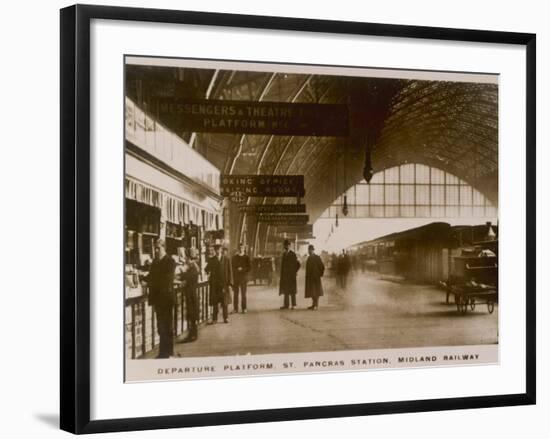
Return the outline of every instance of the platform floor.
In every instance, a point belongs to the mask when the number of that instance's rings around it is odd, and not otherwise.
[[[248,286],[248,314],[232,314],[230,305],[229,324],[219,323],[200,327],[198,341],[191,343],[174,345],[176,356],[189,357],[328,351],[485,344],[498,343],[498,305],[493,314],[488,314],[486,305],[479,305],[465,315],[459,315],[453,302],[447,305],[445,301],[445,292],[433,286],[417,285],[395,279],[386,279],[375,273],[361,273],[349,276],[347,291],[337,288],[334,278],[324,278],[325,296],[321,297],[319,309],[315,311],[307,310],[312,301],[303,297],[304,282],[303,273],[298,278],[298,310],[279,310],[283,300],[275,286]],[[150,359],[156,355],[156,349],[146,356]]]

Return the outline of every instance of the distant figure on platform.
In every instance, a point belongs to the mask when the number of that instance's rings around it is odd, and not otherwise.
[[[238,314],[239,308],[239,294],[241,299],[241,313],[247,313],[247,292],[248,274],[251,269],[251,264],[249,256],[245,253],[244,244],[240,243],[238,253],[233,256],[232,261],[232,266],[234,279],[233,288],[233,312]]]
[[[351,262],[349,257],[345,250],[342,250],[342,252],[339,256],[337,262],[337,267],[338,281],[339,285],[342,289],[346,289],[347,283],[347,279],[349,272],[351,268]]]
[[[183,283],[183,289],[185,301],[186,313],[186,318],[188,325],[188,334],[182,341],[182,343],[188,343],[198,340],[199,309],[199,299],[197,290],[200,270],[197,262],[198,254],[198,250],[194,248],[190,248],[189,253],[181,270],[180,277]]]
[[[305,295],[306,298],[312,298],[312,305],[308,309],[317,311],[318,307],[319,296],[323,296],[323,290],[321,278],[323,276],[325,267],[320,257],[314,253],[314,246],[309,244],[308,249],[309,256],[306,263]]]
[[[279,309],[289,309],[290,304],[292,309],[296,309],[296,296],[297,288],[296,275],[301,266],[295,253],[290,248],[290,240],[285,239],[283,243],[284,249],[281,260],[280,278],[279,289],[279,295],[284,295],[284,305]]]
[[[228,305],[231,300],[230,286],[233,284],[233,277],[231,263],[228,256],[223,254],[222,246],[215,246],[216,255],[208,259],[205,271],[209,276],[210,296],[210,304],[213,308],[213,312],[211,324],[217,323],[218,317],[219,307],[221,304],[223,315],[224,323],[228,323]]]
[[[173,318],[174,305],[176,301],[173,287],[176,264],[172,257],[167,254],[164,240],[158,240],[155,246],[155,258],[151,264],[149,273],[145,278],[149,288],[148,302],[154,308],[157,318],[157,330],[160,338],[158,358],[168,358],[174,354]]]
[[[334,276],[335,275],[338,286],[340,284],[339,265],[339,255],[335,253],[332,254],[333,272]]]
[[[252,277],[255,285],[259,282],[261,285],[261,258],[259,257],[255,257],[252,261]]]

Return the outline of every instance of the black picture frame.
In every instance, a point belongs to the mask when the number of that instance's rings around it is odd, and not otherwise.
[[[536,127],[536,34],[352,22],[167,10],[98,6],[76,5],[61,10],[60,28],[61,142],[60,160],[61,170],[61,220],[60,225],[61,245],[61,350],[60,425],[63,430],[75,433],[89,433],[264,422],[411,412],[418,412],[536,404],[536,317],[535,312],[536,222],[535,151]],[[170,23],[262,29],[361,35],[521,45],[526,47],[526,158],[527,162],[526,225],[526,293],[526,393],[503,395],[291,408],[215,413],[188,414],[120,419],[90,420],[90,213],[90,22],[94,19]]]

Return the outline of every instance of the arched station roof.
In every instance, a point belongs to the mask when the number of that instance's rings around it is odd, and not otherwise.
[[[197,99],[209,99],[309,103],[345,103],[359,95],[369,109],[365,114],[371,126],[369,142],[372,150],[372,165],[374,172],[405,163],[414,162],[438,168],[459,177],[484,194],[494,205],[498,205],[498,86],[490,83],[454,82],[304,74],[127,65],[127,94],[154,117],[155,109],[149,102],[153,93]],[[184,132],[177,122],[159,120],[189,143],[224,173],[241,174],[304,174],[306,190],[305,201],[312,223],[333,202],[335,190],[342,192],[362,179],[365,146],[341,137],[323,137],[202,133]],[[250,202],[262,203],[261,197]]]

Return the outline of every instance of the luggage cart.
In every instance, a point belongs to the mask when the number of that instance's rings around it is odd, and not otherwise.
[[[476,305],[485,304],[487,307],[488,314],[492,314],[497,300],[497,293],[496,289],[489,287],[476,287],[465,285],[459,286],[451,286],[452,292],[454,294],[457,311],[462,314],[466,314],[469,308],[472,312],[476,309]]]
[[[498,303],[498,265],[496,257],[461,256],[455,258],[455,269],[453,275],[449,277],[446,287],[447,293],[446,302],[449,303],[449,296],[453,295],[457,310],[461,314],[466,314],[468,310],[473,311],[476,309],[476,305],[486,305],[488,313],[492,315],[496,303]]]

